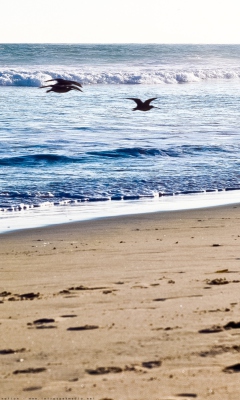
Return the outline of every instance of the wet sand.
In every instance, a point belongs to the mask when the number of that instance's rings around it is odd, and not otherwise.
[[[0,353],[0,384],[2,397],[35,398],[63,398],[123,400],[204,399],[239,400],[240,346],[239,342],[240,328],[239,298],[240,286],[240,204],[197,210],[146,214],[97,220],[8,233],[0,236],[0,270],[1,274],[0,301],[1,316],[0,321],[1,338]]]

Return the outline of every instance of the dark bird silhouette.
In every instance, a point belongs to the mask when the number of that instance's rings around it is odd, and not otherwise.
[[[78,82],[70,80],[66,80],[61,78],[57,78],[55,79],[51,79],[46,81],[46,82],[55,81],[57,82],[57,84],[69,86],[76,85],[74,86],[82,87],[82,85]]]
[[[132,109],[133,111],[137,110],[144,111],[148,111],[153,108],[159,108],[151,105],[150,106],[150,102],[158,98],[151,98],[149,99],[144,102],[137,98],[126,98],[135,101],[137,105],[136,107]]]
[[[58,93],[64,93],[68,92],[72,90],[82,91],[79,87],[73,86],[62,85],[57,83],[58,84],[51,85],[47,85],[39,87],[42,88],[46,88],[50,87],[50,89],[45,92],[48,93],[52,91]]]

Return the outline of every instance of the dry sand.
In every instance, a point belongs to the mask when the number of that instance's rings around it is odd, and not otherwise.
[[[188,399],[239,400],[240,356],[240,315],[239,311],[240,279],[240,204],[223,207],[177,212],[148,214],[98,220],[9,233],[0,236],[1,277],[0,298],[1,319],[0,372],[1,398],[36,399],[86,399],[139,400]]]

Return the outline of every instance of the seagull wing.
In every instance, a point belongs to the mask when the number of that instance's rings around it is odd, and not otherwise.
[[[126,98],[132,100],[136,102],[138,106],[143,104],[141,100],[137,98]]]
[[[72,89],[73,90],[81,91],[82,93],[82,90],[80,88],[73,85],[68,85],[70,86],[66,86]]]
[[[70,80],[66,80],[61,78],[55,78],[57,79],[52,79],[45,81],[47,82],[52,81],[56,81],[58,84],[63,85],[67,85],[67,86],[71,85],[75,85],[79,87],[82,87],[82,85],[78,82]]]
[[[53,90],[55,88],[61,90],[65,91],[64,90],[68,91],[73,90],[81,91],[82,93],[82,90],[78,87],[72,86],[74,85],[68,85],[56,84],[53,86]]]
[[[78,82],[70,80],[66,80],[62,83],[64,84],[71,85],[75,85],[79,87],[82,87],[82,85]]]
[[[57,81],[55,82],[60,83],[59,80],[59,79],[51,79],[44,81],[46,82]],[[61,80],[61,79],[60,78],[60,80]]]
[[[146,105],[147,105],[151,104],[149,103],[156,99],[158,98],[151,98],[147,100],[143,103]]]
[[[79,87],[82,87],[82,84],[78,83],[80,82],[72,81],[72,85],[73,84]]]
[[[43,88],[52,87],[56,85],[44,85],[46,86],[41,86],[38,88]]]

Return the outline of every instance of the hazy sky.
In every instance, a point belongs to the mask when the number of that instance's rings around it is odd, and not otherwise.
[[[1,0],[0,29],[0,43],[7,43],[135,43],[240,43],[240,0],[234,0]]]

